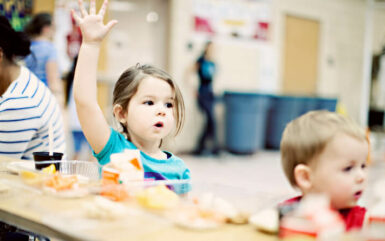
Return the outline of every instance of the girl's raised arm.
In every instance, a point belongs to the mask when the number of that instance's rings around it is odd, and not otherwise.
[[[88,14],[82,0],[78,0],[81,16],[72,11],[72,14],[81,29],[83,39],[78,58],[74,79],[74,96],[79,120],[83,131],[89,143],[95,152],[99,153],[107,143],[109,138],[110,132],[109,126],[97,102],[97,66],[101,42],[106,35],[117,22],[116,20],[111,20],[104,26],[103,19],[109,1],[105,0],[100,10],[96,14],[95,0],[90,0],[90,10]]]

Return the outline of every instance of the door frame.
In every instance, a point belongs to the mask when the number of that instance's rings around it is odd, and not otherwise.
[[[318,13],[305,13],[300,11],[284,9],[281,9],[278,17],[277,22],[282,23],[276,25],[281,26],[276,30],[278,50],[279,56],[280,56],[278,60],[279,64],[278,69],[278,89],[282,94],[283,88],[283,81],[285,61],[284,55],[285,51],[285,45],[286,23],[286,16],[291,16],[301,18],[305,18],[311,20],[318,21],[320,25],[319,26],[319,42],[318,67],[318,73],[316,87],[316,94],[320,94],[320,86],[323,80],[323,73],[326,66],[326,61],[327,53],[325,41],[326,41],[325,34],[325,27],[327,20],[322,16]]]

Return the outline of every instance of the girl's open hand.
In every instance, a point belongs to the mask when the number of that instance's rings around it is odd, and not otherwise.
[[[113,20],[109,21],[106,25],[103,22],[104,15],[108,4],[108,0],[104,0],[104,2],[98,13],[96,14],[95,0],[90,0],[90,9],[88,14],[83,4],[83,0],[78,0],[79,8],[81,13],[81,17],[72,9],[72,14],[76,22],[80,26],[84,43],[100,43],[107,34],[117,22],[117,20]]]

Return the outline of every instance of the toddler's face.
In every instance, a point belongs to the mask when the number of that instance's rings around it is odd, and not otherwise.
[[[174,127],[175,123],[174,112],[174,92],[170,85],[164,80],[152,77],[148,77],[143,79],[138,87],[137,93],[132,97],[128,105],[126,118],[127,128],[132,139],[141,142],[157,142],[159,141],[170,133]]]
[[[312,186],[310,191],[326,193],[330,197],[332,207],[336,209],[341,209],[355,206],[358,200],[361,196],[364,190],[366,182],[367,172],[366,164],[368,155],[368,144],[366,141],[360,140],[343,133],[338,133],[326,146],[323,152],[316,158],[314,163],[310,165],[311,169],[311,182]]]

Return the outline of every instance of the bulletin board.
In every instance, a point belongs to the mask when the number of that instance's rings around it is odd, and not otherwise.
[[[29,20],[31,16],[32,12],[33,0],[1,0],[0,3],[0,15],[5,16],[10,22],[13,28],[17,31],[22,31],[25,25]]]
[[[270,0],[193,0],[194,14],[194,31],[198,34],[203,34],[215,36],[225,36],[234,38],[251,39],[266,41],[270,40],[270,35],[269,31],[271,26],[272,12],[272,4]]]

